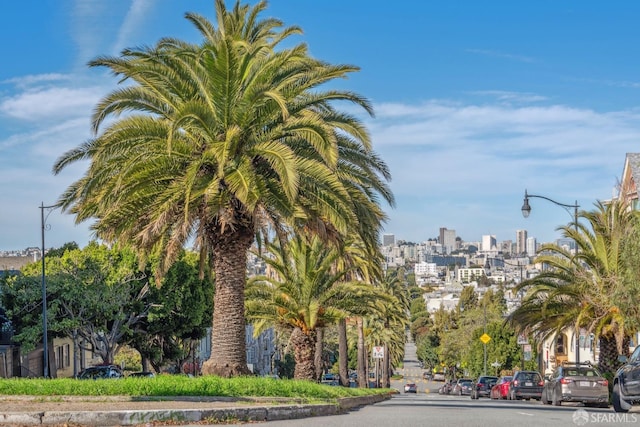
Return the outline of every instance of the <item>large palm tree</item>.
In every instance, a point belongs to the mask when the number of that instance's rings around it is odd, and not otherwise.
[[[620,295],[624,293],[622,247],[633,226],[633,212],[628,209],[625,201],[615,200],[608,203],[597,202],[595,210],[580,212],[579,217],[584,220],[577,228],[574,223],[561,228],[564,235],[575,240],[578,251],[572,253],[554,244],[543,245],[536,261],[549,267],[536,277],[521,284],[518,288],[529,290],[521,306],[510,315],[510,320],[523,329],[529,329],[542,338],[550,337],[566,327],[585,328],[599,339],[600,349],[599,365],[604,372],[611,374],[615,370],[618,354],[627,353],[629,336],[633,331],[628,329],[624,314],[620,307]]]
[[[58,204],[76,216],[77,221],[96,220],[92,226],[97,236],[107,241],[124,240],[136,246],[142,254],[154,254],[160,259],[159,274],[166,270],[186,243],[193,240],[200,253],[202,266],[209,262],[215,275],[215,288],[211,358],[203,366],[203,373],[230,376],[249,373],[246,365],[244,304],[247,252],[256,237],[265,231],[284,235],[287,229],[319,234],[328,239],[337,239],[351,230],[372,233],[360,225],[360,211],[373,208],[374,218],[383,219],[378,196],[393,204],[393,197],[387,186],[390,171],[371,149],[369,133],[359,120],[334,108],[333,101],[346,101],[373,113],[367,100],[352,92],[319,88],[324,84],[358,70],[355,66],[333,65],[311,58],[304,43],[284,49],[281,42],[301,30],[296,27],[285,27],[276,18],[258,19],[266,7],[265,1],[249,6],[238,3],[229,11],[222,0],[215,0],[217,25],[194,13],[185,15],[203,36],[200,45],[167,38],[152,46],[124,50],[120,57],[99,57],[89,64],[94,67],[106,67],[127,84],[107,95],[97,106],[92,118],[95,137],[60,157],[54,166],[55,174],[78,160],[90,160],[88,171],[61,196]]]
[[[336,271],[335,266],[340,252],[314,236],[308,241],[303,235],[297,235],[284,245],[279,242],[267,244],[263,259],[270,269],[266,275],[249,278],[247,289],[246,310],[248,320],[254,324],[254,333],[258,334],[270,327],[286,328],[290,331],[296,364],[294,376],[297,379],[315,379],[316,375],[314,361],[316,339],[319,329],[336,324],[341,320],[372,305],[376,297],[374,290],[369,284],[357,281],[345,281],[344,277],[349,273],[348,269]]]

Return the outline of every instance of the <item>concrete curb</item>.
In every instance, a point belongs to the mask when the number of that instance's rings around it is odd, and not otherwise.
[[[273,405],[263,405],[206,409],[150,410],[87,411],[68,412],[64,411],[55,411],[0,414],[0,426],[26,426],[37,425],[60,426],[76,425],[101,427],[112,426],[130,426],[153,422],[180,422],[184,423],[206,421],[216,422],[223,421],[269,421],[341,414],[362,406],[372,404],[389,399],[391,395],[382,394],[376,395],[339,399],[336,403]]]

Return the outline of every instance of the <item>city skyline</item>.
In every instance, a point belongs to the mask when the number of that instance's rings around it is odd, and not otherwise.
[[[438,236],[439,227],[453,228],[464,241],[479,241],[482,235],[495,235],[498,241],[513,240],[517,230],[525,229],[541,243],[562,237],[555,229],[572,221],[572,213],[544,200],[531,199],[532,215],[526,219],[520,213],[525,190],[567,204],[579,203],[581,209],[592,209],[596,201],[612,198],[623,169],[626,152],[637,152],[640,138],[640,84],[634,52],[640,38],[634,18],[640,11],[640,3],[624,0],[613,7],[597,1],[576,4],[492,2],[418,2],[407,7],[374,1],[362,4],[328,0],[319,7],[312,2],[270,2],[262,17],[277,17],[287,25],[299,25],[305,33],[290,40],[308,44],[311,55],[329,62],[354,64],[362,69],[337,85],[370,98],[376,117],[361,117],[371,132],[374,151],[389,165],[397,208],[383,207],[389,218],[382,232],[395,234],[398,239],[420,242]],[[55,203],[61,193],[85,171],[86,164],[77,163],[56,177],[50,171],[58,156],[90,139],[90,115],[97,102],[116,87],[117,80],[98,69],[89,69],[86,62],[100,55],[116,55],[125,47],[155,44],[164,35],[197,43],[197,32],[184,17],[185,12],[201,13],[215,23],[213,1],[72,0],[65,2],[44,2],[34,9],[26,2],[6,2],[1,18],[0,34],[7,41],[5,55],[8,59],[0,69],[0,191],[4,207],[0,211],[0,251],[40,246],[41,222],[39,206]],[[72,240],[83,246],[91,239],[88,222],[75,226],[73,217],[55,210],[47,218],[46,247],[58,247]]]

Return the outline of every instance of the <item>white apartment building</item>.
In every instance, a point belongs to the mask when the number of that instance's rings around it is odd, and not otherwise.
[[[472,268],[459,268],[457,271],[457,280],[461,283],[469,283],[483,276],[485,276],[485,272],[484,268],[480,267],[474,267]]]
[[[435,263],[420,262],[415,264],[414,268],[414,272],[417,277],[425,277],[429,276],[436,277],[438,276],[438,271],[437,264]]]

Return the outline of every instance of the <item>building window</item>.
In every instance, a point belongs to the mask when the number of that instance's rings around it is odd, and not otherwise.
[[[566,343],[566,336],[563,334],[561,334],[557,336],[556,340],[556,344],[555,353],[558,355],[565,355],[566,353],[565,349]]]

